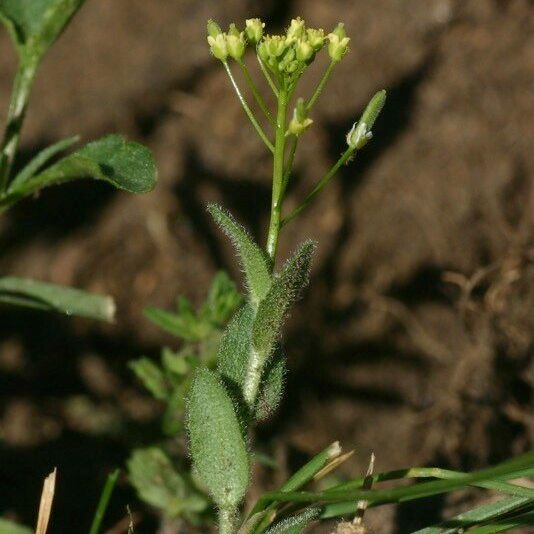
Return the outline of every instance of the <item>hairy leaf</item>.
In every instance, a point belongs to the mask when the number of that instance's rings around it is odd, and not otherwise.
[[[239,224],[235,220],[229,213],[219,206],[215,204],[209,204],[208,210],[216,222],[231,240],[237,251],[241,261],[245,276],[246,282],[252,303],[256,305],[266,296],[271,284],[271,279],[269,263],[263,251],[252,239],[247,231]]]
[[[266,361],[273,352],[285,318],[291,306],[298,298],[302,290],[308,284],[312,256],[316,246],[315,242],[307,241],[301,245],[292,258],[288,261],[280,274],[275,277],[268,293],[260,304],[254,321],[252,338],[254,349],[259,353],[261,360]]]
[[[89,144],[70,155],[62,159],[38,174],[13,187],[4,195],[0,199],[0,210],[5,209],[22,198],[32,194],[45,187],[78,179],[87,178],[106,181],[118,188],[133,193],[143,193],[152,190],[156,182],[156,170],[153,157],[149,149],[138,143],[126,141],[123,137],[116,135],[110,135]]]
[[[195,373],[189,393],[187,402],[186,421],[189,435],[191,455],[195,466],[201,479],[208,489],[214,501],[218,507],[225,510],[232,509],[239,505],[245,494],[249,480],[249,459],[245,441],[242,435],[240,425],[231,400],[215,372],[200,367]]]
[[[111,297],[95,295],[76,289],[28,279],[12,277],[2,277],[0,281],[0,302],[38,309],[51,310],[71,316],[78,316],[111,322],[114,318],[115,305]]]
[[[199,341],[203,339],[210,330],[209,325],[199,322],[194,315],[189,316],[182,313],[175,313],[155,308],[148,307],[144,311],[145,316],[152,322],[167,332],[188,341]]]
[[[250,355],[252,346],[252,328],[255,315],[254,311],[251,305],[247,303],[237,312],[229,324],[224,333],[217,354],[217,367],[219,372],[233,393],[241,392]]]
[[[219,327],[224,326],[243,300],[234,283],[225,271],[219,271],[213,279],[206,302],[202,308],[201,313],[209,318],[210,321]]]
[[[321,512],[321,507],[310,507],[302,512],[279,522],[267,530],[266,534],[299,534],[303,532],[304,528],[319,517]]]
[[[141,499],[149,504],[162,510],[168,517],[175,518],[187,512],[202,512],[207,506],[206,498],[193,491],[189,483],[175,469],[171,461],[163,451],[155,446],[150,448],[134,450],[127,463],[128,470],[131,483],[136,489]]]
[[[72,17],[86,0],[0,0],[0,20],[6,25],[15,46],[20,54],[33,55],[38,59],[42,57],[63,31]]]
[[[264,371],[264,376],[261,383],[258,398],[256,402],[255,417],[256,421],[263,421],[270,417],[277,409],[282,399],[286,369],[285,357],[281,348],[276,351],[275,355],[266,367]]]

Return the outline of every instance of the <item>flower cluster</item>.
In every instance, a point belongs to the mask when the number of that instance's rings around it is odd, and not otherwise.
[[[259,57],[263,63],[278,79],[291,81],[299,77],[308,65],[312,63],[317,53],[328,43],[328,54],[333,62],[339,62],[347,51],[350,40],[346,35],[343,24],[339,24],[332,32],[326,35],[323,29],[307,28],[304,19],[298,17],[293,19],[285,34],[277,35],[264,35],[265,23],[257,18],[247,20],[244,31],[238,30],[235,24],[231,24],[227,32],[222,32],[221,28],[211,19],[208,24],[208,41],[212,54],[218,59],[225,63],[229,57],[241,62],[248,44],[255,45]]]

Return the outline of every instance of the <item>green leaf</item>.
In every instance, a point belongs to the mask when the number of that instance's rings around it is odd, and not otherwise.
[[[274,525],[266,531],[266,534],[301,534],[306,527],[320,516],[321,511],[321,507],[310,507],[304,511],[281,521]]]
[[[153,156],[148,148],[138,143],[126,141],[123,137],[116,135],[110,135],[89,144],[79,150],[55,163],[42,172],[20,183],[15,187],[11,187],[7,193],[0,197],[0,210],[4,210],[21,199],[38,191],[42,188],[78,179],[89,178],[106,181],[118,188],[133,193],[144,193],[152,190],[156,182],[156,171]]]
[[[286,371],[286,366],[285,357],[281,346],[275,353],[275,355],[266,367],[264,371],[264,376],[260,385],[260,389],[257,401],[256,400],[255,417],[256,421],[263,421],[269,418],[275,412],[279,405],[283,396],[284,382]]]
[[[60,141],[44,149],[35,156],[17,175],[10,184],[9,191],[13,191],[17,189],[28,180],[34,176],[49,160],[59,153],[65,150],[79,141],[79,136],[73,136]]]
[[[149,307],[144,310],[144,315],[152,322],[165,331],[170,333],[185,340],[194,342],[203,340],[211,331],[210,325],[198,319],[195,315],[185,314],[182,307],[181,311],[178,313],[169,312],[161,309]]]
[[[485,525],[478,527],[469,530],[469,534],[494,534],[511,530],[524,526],[534,525],[534,510],[528,512],[507,518],[501,519]]]
[[[129,362],[129,366],[138,378],[143,384],[152,394],[157,400],[168,400],[170,394],[169,387],[169,383],[161,369],[151,360],[145,357]]]
[[[110,500],[119,476],[121,470],[117,469],[108,476],[99,500],[97,507],[89,533],[90,534],[98,534],[100,530],[101,524],[107,509]]]
[[[503,499],[499,501],[482,505],[458,515],[437,525],[424,528],[411,534],[455,534],[459,527],[466,528],[482,522],[497,518],[503,515],[512,512],[529,504],[533,506],[534,500],[523,497],[513,497]]]
[[[33,534],[34,532],[33,530],[27,527],[19,525],[13,522],[0,518],[0,534]]]
[[[238,530],[237,534],[254,534],[256,528],[264,518],[267,512],[260,512],[253,515],[244,522]]]
[[[208,489],[216,505],[223,510],[234,510],[242,500],[248,487],[250,470],[248,452],[232,402],[224,387],[214,372],[204,368],[198,368],[195,373],[187,401],[186,422],[189,435],[191,455],[195,466],[201,479]]]
[[[206,499],[192,489],[185,479],[176,471],[171,461],[163,451],[156,447],[138,449],[133,452],[127,463],[130,480],[137,491],[140,498],[145,502],[161,510],[170,518],[175,518],[188,512],[200,512],[207,507]]]
[[[255,314],[252,306],[247,302],[235,315],[229,324],[224,333],[219,346],[217,356],[217,368],[231,392],[238,395],[238,400],[242,400],[241,392],[252,348],[252,330]]]
[[[0,0],[0,20],[5,24],[16,47],[20,54],[35,56],[39,60],[62,32],[72,17],[83,4],[85,0]]]
[[[284,320],[288,313],[291,306],[299,297],[303,289],[308,283],[312,256],[317,244],[311,241],[307,241],[302,244],[294,255],[286,264],[282,272],[273,279],[272,285],[268,293],[259,305],[254,322],[252,336],[254,349],[259,354],[259,358],[265,362],[273,352],[281,330]]]
[[[243,299],[232,280],[229,277],[225,271],[219,271],[213,279],[207,299],[201,310],[201,314],[209,319],[209,321],[220,327],[225,325],[242,302]]]
[[[2,277],[0,281],[0,302],[45,310],[51,310],[71,316],[77,316],[110,322],[114,320],[115,306],[113,300],[109,297],[90,294],[77,289],[33,280],[13,277]]]
[[[238,253],[243,268],[251,302],[256,305],[263,299],[269,290],[271,284],[270,265],[263,251],[253,240],[247,231],[239,224],[235,220],[229,213],[219,206],[215,204],[210,204],[207,209],[216,222],[231,240]]]

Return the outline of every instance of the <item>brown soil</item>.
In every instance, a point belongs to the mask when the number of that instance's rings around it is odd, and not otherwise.
[[[288,204],[295,204],[340,153],[345,133],[375,89],[387,87],[389,98],[372,142],[357,162],[346,168],[311,210],[283,236],[282,257],[307,236],[320,242],[309,291],[293,315],[287,333],[287,352],[290,358],[289,392],[278,416],[259,430],[260,443],[293,466],[334,439],[357,451],[354,460],[344,474],[360,474],[373,450],[380,470],[428,463],[474,470],[528,449],[534,429],[530,408],[534,295],[532,109],[534,10],[529,0],[288,1],[90,0],[46,60],[37,83],[24,136],[23,159],[57,138],[79,132],[86,139],[114,130],[146,143],[156,152],[160,174],[159,187],[141,198],[116,193],[104,186],[82,183],[51,190],[11,211],[0,223],[1,272],[30,276],[113,294],[119,306],[118,323],[110,327],[8,309],[1,309],[0,380],[2,384],[0,510],[33,523],[42,478],[56,464],[60,473],[53,532],[84,532],[106,471],[123,462],[125,453],[158,411],[135,384],[124,364],[141,353],[156,355],[161,344],[175,344],[141,317],[144,305],[171,307],[177,293],[199,302],[216,268],[225,268],[238,277],[229,245],[210,223],[203,206],[209,199],[222,202],[259,237],[264,234],[268,211],[269,161],[242,114],[221,69],[207,54],[203,25],[209,16],[230,23],[258,13],[278,29],[299,13],[311,24],[328,27],[343,19],[354,41],[315,114],[315,127],[303,144]],[[410,506],[369,512],[369,524],[375,533],[407,532],[471,501],[442,499],[431,501],[423,514]],[[4,110],[9,95],[14,55],[0,56],[0,102]],[[120,519],[126,502],[142,511],[126,484],[121,485],[111,514]],[[321,69],[319,65],[304,88],[310,90]],[[138,532],[155,532],[146,518]],[[6,35],[2,33],[0,46],[9,49]]]

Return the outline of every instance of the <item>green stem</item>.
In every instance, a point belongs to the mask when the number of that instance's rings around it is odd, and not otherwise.
[[[261,69],[269,85],[272,90],[274,95],[278,98],[279,93],[278,89],[268,71],[265,65],[258,54],[256,56]]]
[[[227,510],[219,509],[219,534],[235,534],[235,514],[234,510]]]
[[[118,478],[120,472],[118,469],[111,473],[108,477],[100,498],[89,533],[90,534],[98,534],[110,499]]]
[[[0,151],[0,192],[6,191],[20,140],[20,135],[29,99],[37,68],[37,62],[31,59],[22,59],[17,71],[13,86],[3,139]]]
[[[245,79],[258,105],[269,121],[274,127],[276,124],[274,119],[263,98],[259,93],[255,84],[248,70],[248,69],[243,61],[238,61],[239,65],[243,73]]]
[[[306,106],[308,112],[311,110],[322,93],[330,77],[337,62],[331,60],[331,62],[324,73],[314,93],[308,102]]]
[[[278,108],[273,167],[273,182],[272,193],[271,216],[267,241],[267,252],[274,267],[278,245],[279,234],[281,226],[281,212],[283,199],[284,167],[284,163],[286,136],[286,124],[288,100],[288,95],[285,89],[279,91],[278,102]]]
[[[333,167],[330,170],[318,183],[315,187],[308,195],[303,202],[281,221],[281,226],[284,226],[292,220],[304,210],[314,199],[319,192],[324,188],[343,165],[352,157],[356,150],[350,147],[343,153],[343,154]]]
[[[285,194],[292,170],[293,168],[294,160],[298,144],[299,137],[293,135],[289,149],[289,153],[287,163],[285,167],[283,185],[283,190],[282,194],[285,195]]]
[[[274,148],[272,144],[268,138],[259,124],[247,103],[241,92],[237,83],[227,62],[223,62],[224,67],[229,77],[233,87],[244,110],[258,134],[265,144],[270,151],[274,153]]]

